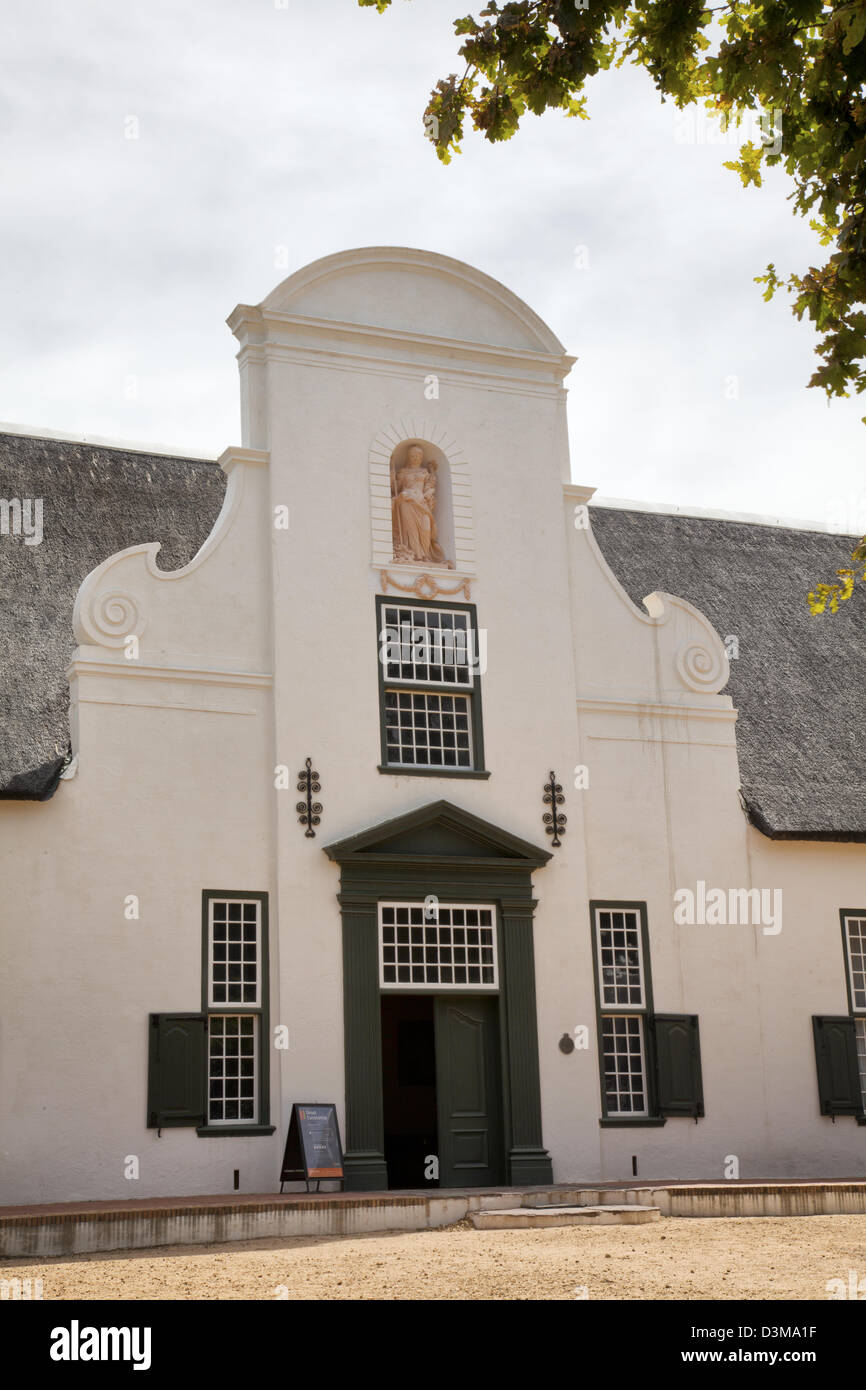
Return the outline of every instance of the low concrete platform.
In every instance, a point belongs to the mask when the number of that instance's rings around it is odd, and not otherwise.
[[[761,1181],[562,1184],[540,1187],[417,1191],[226,1194],[60,1203],[0,1208],[0,1258],[52,1258],[105,1251],[274,1238],[359,1236],[373,1232],[433,1229],[455,1223],[476,1213],[557,1207],[591,1208],[654,1207],[662,1217],[749,1217],[866,1214],[866,1179],[827,1182],[793,1179]],[[590,1217],[585,1224],[599,1223],[599,1217]]]
[[[640,1205],[626,1205],[564,1206],[550,1204],[542,1206],[477,1211],[470,1214],[470,1219],[475,1229],[532,1229],[578,1225],[632,1225],[661,1220],[659,1208]]]

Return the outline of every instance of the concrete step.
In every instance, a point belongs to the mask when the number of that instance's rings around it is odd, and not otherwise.
[[[640,1224],[660,1220],[660,1208],[635,1204],[623,1205],[606,1204],[581,1206],[557,1206],[553,1205],[473,1211],[468,1214],[476,1229],[532,1229],[571,1225],[585,1225]]]
[[[760,1181],[648,1182],[641,1185],[583,1186],[571,1183],[548,1186],[391,1192],[352,1192],[228,1194],[141,1198],[0,1207],[0,1258],[47,1258],[124,1249],[295,1237],[354,1236],[381,1231],[415,1231],[442,1228],[479,1212],[550,1213],[551,1209],[578,1208],[583,1224],[599,1224],[596,1209],[638,1211],[638,1219],[744,1217],[750,1218],[850,1214],[866,1216],[866,1181],[862,1178],[824,1181],[813,1179],[767,1179]],[[651,1215],[641,1217],[640,1208],[649,1209]]]

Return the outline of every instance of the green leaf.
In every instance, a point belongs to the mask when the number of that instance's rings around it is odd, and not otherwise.
[[[459,152],[466,120],[491,143],[514,138],[527,112],[538,116],[552,110],[587,119],[587,87],[601,72],[628,62],[648,73],[661,100],[672,100],[679,110],[694,105],[735,121],[753,122],[764,112],[760,137],[745,140],[735,160],[724,161],[745,187],[762,187],[763,166],[781,166],[789,182],[793,212],[805,218],[828,254],[825,264],[779,278],[773,266],[755,280],[764,286],[765,301],[786,287],[793,315],[815,325],[819,363],[808,382],[831,397],[866,391],[866,322],[860,322],[866,289],[866,0],[785,0],[734,0],[714,6],[695,0],[516,0],[501,5],[492,0],[475,14],[459,17],[452,23],[466,73],[437,81],[424,115],[436,119],[435,151],[444,164]],[[385,12],[392,0],[358,0],[359,6]],[[843,589],[837,584],[823,603],[834,612]]]

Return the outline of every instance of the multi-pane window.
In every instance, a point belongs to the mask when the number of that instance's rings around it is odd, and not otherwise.
[[[472,753],[469,700],[464,697],[388,689],[385,693],[385,719],[388,762],[423,766],[472,767]]]
[[[590,908],[598,1017],[599,1060],[602,1100],[601,1126],[664,1125],[669,1117],[701,1118],[705,1114],[700,1054],[698,1015],[654,1011],[646,903],[593,901]]]
[[[602,1044],[604,1067],[606,1110],[610,1114],[643,1115],[647,1113],[646,1074],[643,1038],[643,1019],[637,1015],[620,1014],[602,1016]]]
[[[852,1008],[854,1012],[866,1011],[866,916],[858,916],[848,915],[844,920]]]
[[[207,1124],[213,1125],[255,1123],[259,1120],[261,1024],[264,984],[263,898],[211,896],[207,900],[206,1002],[208,1046]]]
[[[479,771],[483,764],[480,713],[480,650],[473,606],[439,606],[417,601],[394,602],[379,598],[377,608],[382,718],[382,766],[430,771],[465,772]]]
[[[599,910],[597,914],[598,952],[602,1006],[609,1005],[644,1005],[639,914],[633,910]]]
[[[209,1079],[208,1122],[212,1124],[244,1121],[255,1122],[257,1115],[257,1062],[258,1018],[248,1015],[210,1015],[208,1028],[209,1048]]]
[[[457,688],[471,688],[476,663],[473,631],[468,611],[394,604],[384,604],[381,613],[382,625],[387,634],[387,646],[383,656],[386,680],[418,683],[442,683]]]
[[[260,1005],[260,968],[261,904],[256,901],[219,899],[211,898],[210,903],[210,977],[209,1006],[214,1007],[229,1004],[248,1004],[256,1006]]]
[[[635,908],[596,908],[594,925],[600,1016],[600,1038],[605,1114],[612,1117],[640,1117],[649,1115],[646,1055],[646,996],[640,911]]]
[[[495,908],[491,905],[379,903],[380,983],[383,987],[416,988],[452,988],[474,990],[497,989],[498,981]]]
[[[855,1021],[857,1056],[864,1110],[866,1112],[866,1018],[857,1017]]]
[[[857,1057],[864,1113],[866,1110],[866,914],[842,913],[851,1010],[854,1018]]]

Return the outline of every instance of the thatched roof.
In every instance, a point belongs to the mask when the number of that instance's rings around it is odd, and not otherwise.
[[[61,440],[0,433],[0,499],[43,499],[43,541],[29,546],[21,536],[0,536],[0,796],[41,800],[53,793],[68,745],[68,686],[63,673],[73,653],[72,610],[78,588],[90,570],[116,551],[143,542],[162,541],[157,564],[170,571],[191,559],[210,532],[223,500],[225,477],[215,463]]]
[[[592,527],[607,561],[635,603],[656,589],[685,598],[706,614],[722,637],[736,635],[740,646],[727,689],[739,711],[737,734],[743,796],[750,819],[767,835],[793,838],[866,839],[866,760],[859,737],[866,680],[866,595],[858,595],[834,617],[811,618],[804,595],[817,578],[830,578],[850,553],[854,539],[772,525],[592,506]],[[54,793],[68,748],[68,687],[63,673],[74,648],[71,619],[76,590],[89,571],[114,552],[134,544],[160,540],[159,565],[169,571],[189,561],[209,534],[223,501],[224,477],[214,462],[69,441],[0,433],[0,498],[43,498],[43,542],[29,547],[18,537],[0,536],[0,797],[44,799]]]
[[[736,729],[742,793],[748,815],[759,829],[775,838],[866,839],[866,749],[863,738],[866,683],[866,592],[859,592],[834,615],[811,616],[804,597],[818,579],[829,582],[850,557],[855,538],[743,521],[653,513],[589,506],[593,531],[608,563],[634,602],[658,589],[686,599],[707,616],[722,638],[737,637],[739,656],[733,661],[727,690],[739,712]]]

